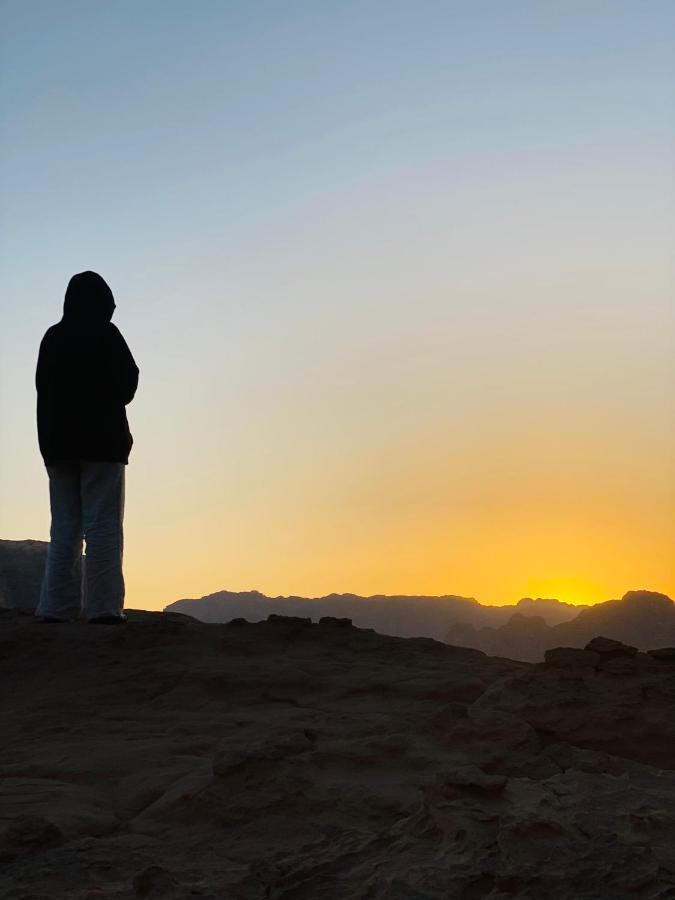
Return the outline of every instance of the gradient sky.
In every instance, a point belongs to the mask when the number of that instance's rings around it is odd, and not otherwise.
[[[675,221],[675,5],[671,2],[294,2],[91,2],[0,2],[1,118],[0,537],[46,539],[49,525],[47,482],[36,442],[33,372],[41,334],[60,317],[65,284],[74,272],[94,268],[110,282],[118,306],[115,317],[141,368],[140,388],[128,414],[136,442],[127,474],[126,552],[127,606],[148,608],[222,589],[317,595],[329,592],[464,594],[486,603],[513,602],[523,596],[555,596],[574,602],[595,602],[643,587],[675,595],[675,283],[672,252]]]

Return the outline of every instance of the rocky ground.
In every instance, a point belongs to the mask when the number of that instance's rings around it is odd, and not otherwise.
[[[133,898],[232,898],[236,900],[327,900],[349,898],[401,900],[541,898],[675,898],[675,650],[646,655],[612,642],[596,641],[590,650],[549,650],[545,664],[515,662],[427,640],[385,637],[338,620],[317,623],[281,618],[256,624],[207,625],[177,614],[132,613],[128,626],[44,625],[7,611],[0,618],[0,897],[18,900]]]

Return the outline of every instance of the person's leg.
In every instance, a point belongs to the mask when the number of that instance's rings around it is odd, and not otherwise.
[[[122,616],[125,589],[122,568],[125,467],[122,463],[102,462],[81,462],[81,485],[84,535],[86,543],[86,554],[84,562],[85,578],[85,612],[87,620]]]
[[[50,541],[38,608],[35,615],[49,619],[66,620],[78,617],[81,605],[81,562],[83,533],[81,516],[80,477],[78,464],[61,464],[48,467],[51,514]]]

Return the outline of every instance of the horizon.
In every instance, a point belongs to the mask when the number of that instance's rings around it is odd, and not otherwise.
[[[279,600],[298,599],[311,601],[318,601],[331,597],[352,597],[365,600],[380,599],[427,599],[434,600],[457,599],[475,602],[482,606],[494,606],[500,608],[506,606],[517,606],[521,601],[552,602],[583,608],[624,599],[627,594],[659,594],[675,602],[667,593],[649,588],[630,588],[616,596],[597,601],[593,603],[574,603],[555,597],[536,597],[524,596],[514,600],[507,600],[502,603],[485,603],[475,596],[461,595],[450,593],[430,595],[426,594],[394,594],[378,592],[366,595],[348,591],[332,591],[322,595],[308,596],[293,594],[268,594],[255,588],[244,589],[236,591],[224,588],[209,592],[199,597],[182,597],[166,605],[185,600],[199,600],[223,594],[256,594],[271,600]]]
[[[361,594],[355,591],[344,590],[340,591],[329,591],[322,594],[311,595],[265,592],[253,587],[236,589],[222,588],[210,590],[199,596],[184,596],[167,601],[163,606],[156,607],[149,611],[161,610],[177,602],[185,600],[199,600],[222,594],[256,594],[271,600],[279,600],[298,599],[310,601],[318,601],[331,597],[352,597],[365,600],[376,599],[458,599],[472,601],[482,606],[502,607],[507,606],[516,606],[522,601],[528,600],[535,601],[554,602],[582,608],[623,599],[629,593],[660,594],[675,602],[675,597],[671,597],[668,592],[644,586],[639,588],[629,588],[614,596],[590,602],[572,602],[553,596],[532,596],[526,595],[513,599],[507,599],[500,603],[492,603],[481,600],[475,595],[464,595],[451,592],[436,594],[374,592],[367,594]],[[35,538],[11,539],[0,537],[0,542],[7,540],[22,543],[41,542]]]
[[[521,0],[508,5],[345,3],[339,6],[202,3],[195,9],[176,2],[96,4],[71,0],[56,4],[4,3],[0,39],[0,101],[5,127],[0,149],[2,209],[0,372],[0,536],[48,540],[49,492],[36,437],[34,372],[40,338],[60,314],[70,275],[91,268],[109,281],[117,304],[114,318],[140,366],[140,385],[127,413],[135,441],[126,475],[125,568],[128,607],[159,609],[180,597],[207,596],[213,583],[258,584],[267,596],[325,596],[348,584],[357,595],[470,596],[487,607],[539,596],[577,605],[605,602],[642,583],[675,597],[675,272],[673,266],[675,106],[675,5],[657,0],[646,9],[621,1],[610,8],[575,1],[560,9]]]

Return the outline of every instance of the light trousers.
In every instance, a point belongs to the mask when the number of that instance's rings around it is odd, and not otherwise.
[[[125,468],[123,463],[80,461],[48,466],[51,515],[50,542],[37,615],[63,619],[77,618],[82,610],[87,619],[103,616],[118,616],[122,613],[125,589],[122,569]],[[86,556],[82,557],[83,540],[86,542]]]

